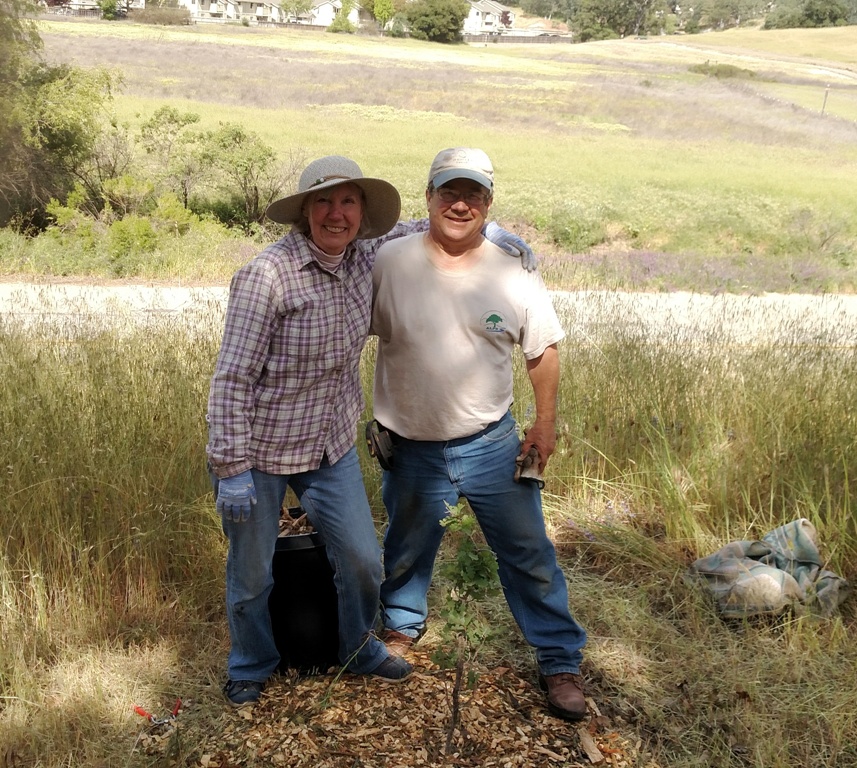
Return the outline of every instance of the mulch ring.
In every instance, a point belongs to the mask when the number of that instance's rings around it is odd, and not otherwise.
[[[595,701],[589,698],[590,717],[579,723],[569,723],[549,715],[539,688],[507,666],[479,670],[473,686],[467,686],[468,670],[464,670],[456,696],[456,670],[439,669],[424,653],[409,654],[417,670],[402,683],[383,682],[370,676],[328,675],[310,677],[274,676],[257,705],[234,711],[224,704],[223,729],[206,737],[196,764],[202,768],[236,768],[240,766],[286,766],[293,768],[414,768],[418,766],[508,766],[584,768],[594,765],[621,767],[643,765],[632,729],[601,714]]]

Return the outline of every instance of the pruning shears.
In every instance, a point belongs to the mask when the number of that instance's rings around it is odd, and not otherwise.
[[[134,707],[134,711],[139,715],[147,719],[151,725],[156,726],[165,724],[175,719],[181,707],[181,698],[177,699],[173,708],[169,714],[161,718],[155,718],[155,716],[136,704]]]

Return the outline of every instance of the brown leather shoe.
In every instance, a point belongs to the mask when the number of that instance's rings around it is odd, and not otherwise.
[[[381,639],[390,654],[398,656],[402,656],[409,651],[417,640],[407,635],[391,629],[384,629],[381,633]]]
[[[582,678],[578,675],[569,673],[560,673],[553,675],[539,675],[539,682],[541,689],[547,692],[547,702],[549,711],[555,716],[572,721],[582,720],[587,714],[587,706],[584,695]]]

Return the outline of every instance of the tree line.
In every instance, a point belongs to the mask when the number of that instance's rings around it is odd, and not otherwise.
[[[29,0],[0,0],[0,226],[11,226],[19,231],[34,233],[59,220],[70,221],[70,210],[89,218],[105,220],[148,215],[169,198],[198,216],[210,216],[228,225],[249,232],[262,221],[268,204],[283,194],[306,158],[295,155],[281,159],[259,136],[236,123],[222,123],[215,129],[199,129],[200,115],[165,106],[157,110],[134,132],[114,118],[112,96],[121,83],[119,76],[104,69],[86,69],[45,63],[41,55],[42,44],[29,13],[35,10]]]
[[[558,20],[568,24],[575,39],[581,42],[637,35],[688,33],[739,27],[750,22],[762,23],[765,29],[840,26],[857,24],[857,0],[704,0],[685,1],[681,0],[508,0],[507,5],[516,5],[529,14]]]

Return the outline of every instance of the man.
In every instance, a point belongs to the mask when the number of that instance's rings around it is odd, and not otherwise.
[[[540,475],[556,446],[555,413],[559,374],[557,343],[565,336],[539,274],[525,271],[481,234],[494,194],[494,172],[488,156],[479,149],[458,148],[441,151],[431,165],[426,193],[430,230],[386,243],[379,249],[373,273],[374,300],[371,331],[379,337],[374,388],[374,416],[389,431],[393,444],[392,466],[383,477],[383,498],[390,519],[385,538],[385,579],[381,588],[385,642],[399,652],[415,642],[425,629],[428,590],[433,566],[444,531],[440,521],[461,496],[467,499],[498,561],[500,581],[511,610],[527,641],[536,649],[541,681],[552,714],[575,721],[587,715],[579,672],[586,633],[569,614],[566,583],[544,525],[539,486],[531,480],[515,481],[516,460],[538,450],[538,458],[530,473]],[[512,402],[512,353],[515,343],[522,347],[536,405],[536,417],[522,446],[509,408]]]

